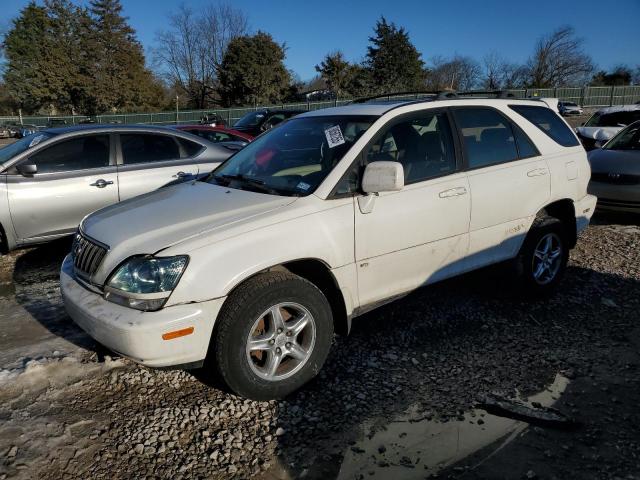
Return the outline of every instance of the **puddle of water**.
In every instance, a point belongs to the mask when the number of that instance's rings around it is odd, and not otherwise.
[[[360,475],[389,478],[396,477],[405,479],[422,478],[443,468],[459,461],[471,454],[494,443],[498,445],[487,457],[491,456],[520,434],[529,425],[524,422],[492,415],[478,409],[466,413],[463,420],[444,422],[417,419],[416,409],[412,407],[404,417],[385,425],[383,430],[361,440],[347,450],[337,478],[342,479],[356,478]],[[527,402],[537,402],[546,407],[552,406],[564,391],[569,382],[567,378],[558,374],[552,384],[541,392],[529,397]],[[363,424],[365,433],[375,429],[375,424]],[[501,438],[505,441],[497,443]]]

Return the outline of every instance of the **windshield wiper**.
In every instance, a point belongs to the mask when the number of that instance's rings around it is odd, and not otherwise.
[[[244,176],[243,174],[225,174],[221,175],[213,175],[213,179],[227,181],[227,187],[231,181],[238,181],[249,185],[252,187],[256,187],[256,189],[265,193],[273,194],[278,195],[282,195],[283,192],[280,190],[272,187],[266,186],[264,181],[259,179]]]

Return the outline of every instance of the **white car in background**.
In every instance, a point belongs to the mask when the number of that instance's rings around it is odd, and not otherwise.
[[[640,119],[640,104],[633,104],[631,105],[623,105],[604,108],[597,111],[581,126],[576,128],[576,132],[586,150],[591,150],[603,145],[625,127]]]
[[[558,104],[558,110],[561,115],[565,116],[576,115],[580,115],[583,113],[583,109],[578,105],[574,102],[560,101]]]
[[[433,98],[423,100],[360,103],[303,113],[262,135],[215,170],[207,179],[169,187],[110,206],[85,218],[61,270],[61,291],[69,315],[96,340],[144,365],[155,367],[181,366],[210,368],[237,394],[255,399],[283,398],[317,375],[328,355],[334,332],[347,333],[354,317],[423,286],[501,261],[512,260],[526,292],[534,296],[550,293],[560,282],[572,247],[593,214],[597,198],[587,194],[590,170],[585,152],[572,130],[546,103],[533,100],[472,98]],[[391,336],[395,325],[385,326]]]

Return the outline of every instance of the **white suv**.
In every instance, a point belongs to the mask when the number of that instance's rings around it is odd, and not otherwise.
[[[63,262],[60,287],[70,316],[100,343],[140,363],[152,367],[212,368],[235,393],[255,399],[281,398],[316,376],[327,356],[334,332],[347,333],[353,317],[424,285],[512,258],[527,291],[536,295],[550,292],[561,278],[578,233],[588,225],[597,200],[586,192],[590,171],[585,151],[567,124],[541,101],[510,99],[441,99],[435,97],[419,101],[371,102],[309,112],[282,123],[228,159],[206,179],[165,188],[98,211],[82,221],[71,253]]]

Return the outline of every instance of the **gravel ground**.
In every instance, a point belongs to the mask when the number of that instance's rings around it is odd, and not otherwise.
[[[423,478],[429,474],[447,478],[636,478],[640,469],[640,392],[639,384],[640,230],[638,217],[599,217],[578,242],[560,293],[547,301],[532,303],[522,300],[504,278],[502,268],[484,270],[423,289],[355,320],[351,337],[337,338],[325,367],[317,379],[285,401],[256,402],[234,397],[213,387],[205,372],[153,371],[111,356],[70,323],[61,306],[56,278],[58,265],[68,246],[65,242],[0,258],[3,312],[15,312],[25,325],[34,320],[46,333],[38,343],[45,357],[4,358],[0,378],[0,478],[22,478],[262,478]],[[523,397],[545,390],[560,373],[570,382],[556,405],[582,422],[578,431],[562,432],[509,423],[474,409],[480,396],[490,392]],[[0,351],[14,351],[15,335],[0,337]],[[462,442],[472,441],[474,453],[463,460]],[[69,343],[51,353],[60,337]],[[449,448],[446,439],[452,435],[457,439]]]

